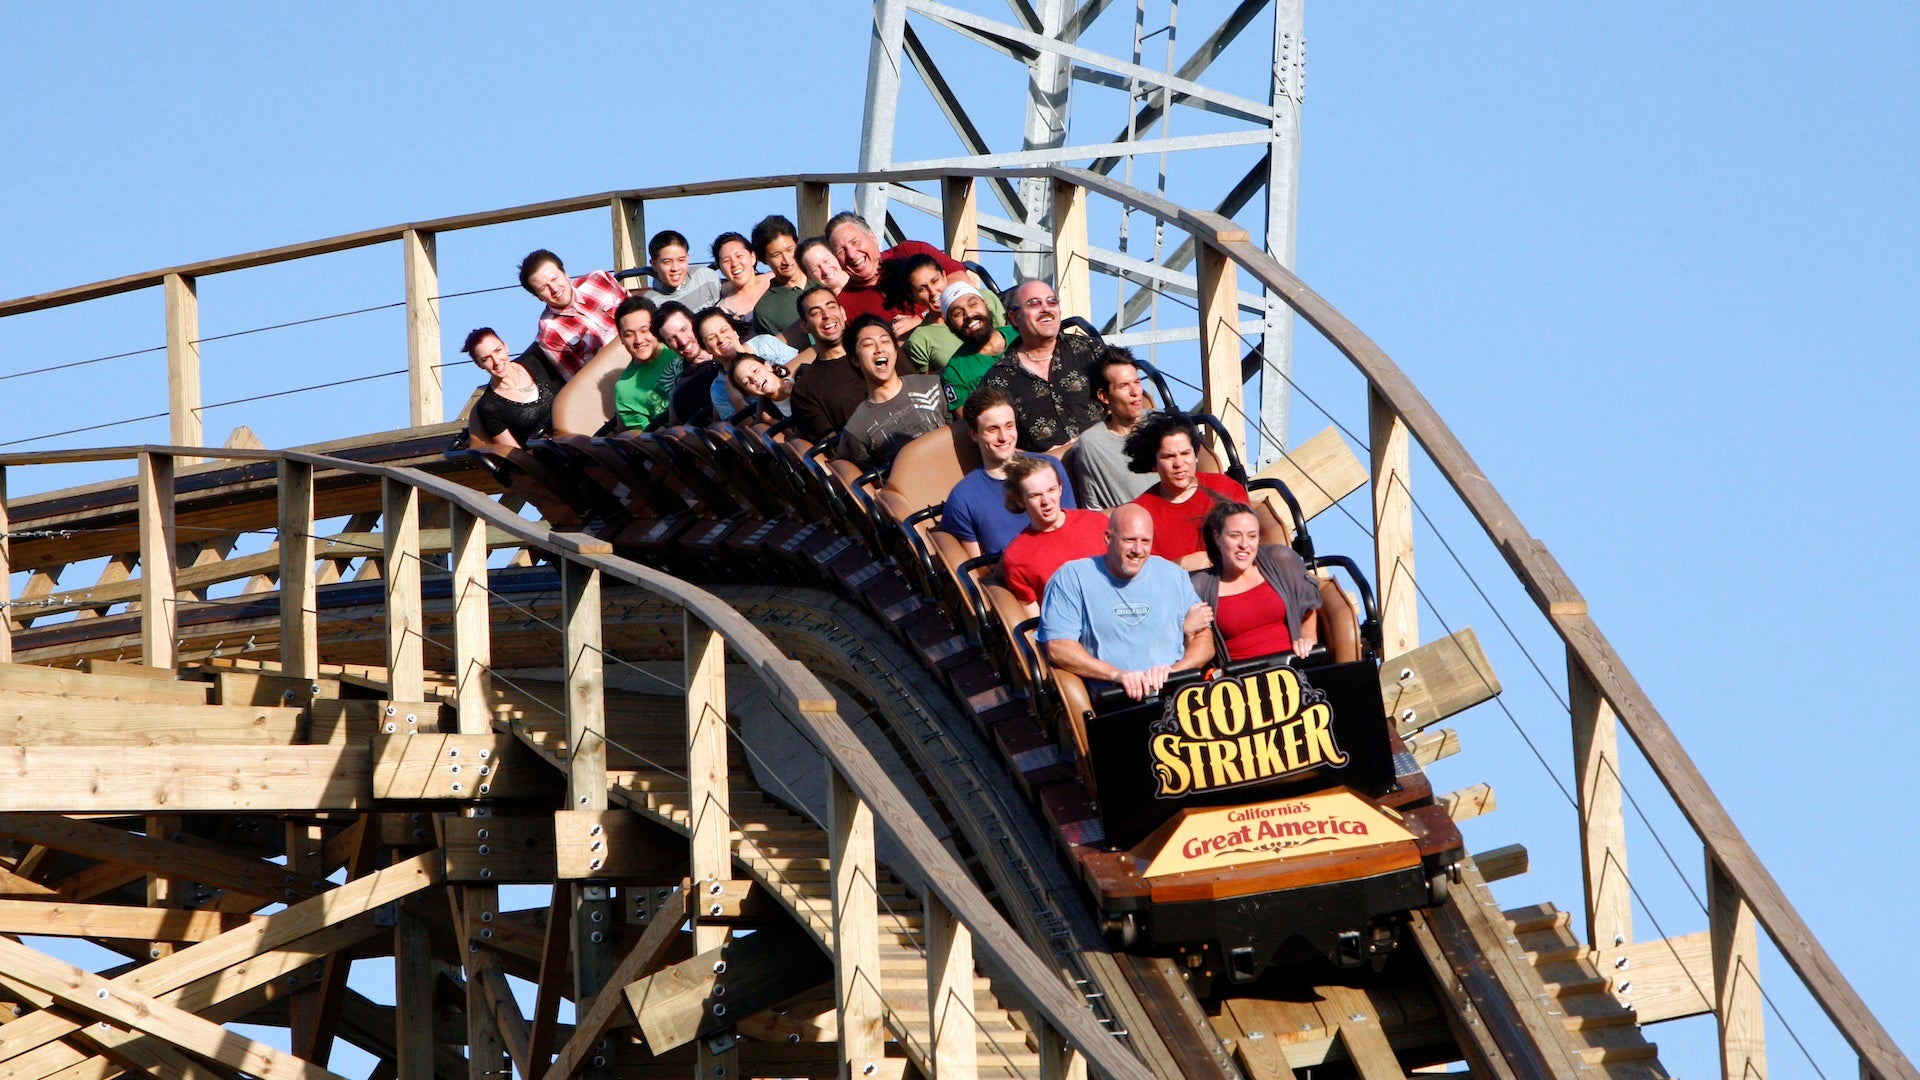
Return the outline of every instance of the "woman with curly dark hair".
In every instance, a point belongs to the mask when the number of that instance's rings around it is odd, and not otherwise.
[[[1155,527],[1153,553],[1192,570],[1206,566],[1201,527],[1212,507],[1221,502],[1250,503],[1250,496],[1243,486],[1223,474],[1199,471],[1199,431],[1193,420],[1181,412],[1159,411],[1142,418],[1124,443],[1123,450],[1132,472],[1157,474],[1158,482],[1134,500],[1152,515]]]

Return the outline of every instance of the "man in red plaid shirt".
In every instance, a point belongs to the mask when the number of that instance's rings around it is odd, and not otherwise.
[[[587,364],[604,345],[618,337],[613,312],[630,295],[609,271],[596,271],[576,280],[569,278],[559,257],[550,250],[540,249],[529,254],[519,266],[519,280],[524,289],[547,304],[539,319],[536,340],[553,361],[563,378],[569,379]]]

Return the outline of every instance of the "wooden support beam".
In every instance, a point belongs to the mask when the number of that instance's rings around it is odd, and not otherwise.
[[[268,1080],[338,1080],[336,1075],[124,985],[64,963],[8,939],[0,938],[0,963],[12,978],[51,995],[63,1006],[152,1036],[229,1068]]]
[[[317,984],[311,993],[315,1000],[308,1011],[308,1026],[304,1032],[295,1035],[296,1044],[310,1047],[312,1052],[295,1052],[323,1066],[328,1063],[345,999],[353,958],[343,950],[333,950],[326,955]],[[372,815],[363,814],[335,840],[344,841],[349,853],[345,860],[348,881],[356,880],[371,872],[380,837]],[[322,868],[333,865],[333,843],[322,846],[319,861]]]
[[[205,747],[181,746],[127,747],[0,746],[0,774],[9,778],[0,788],[0,813],[31,812],[82,813],[142,813],[162,807],[175,812],[223,812],[363,809],[372,801],[371,758],[365,746],[315,746],[231,747],[211,755]]]
[[[559,1006],[567,983],[572,902],[570,887],[556,882],[552,890],[538,973],[535,1007],[530,1029],[528,1055],[530,1064],[524,1074],[527,1080],[536,1080],[546,1072],[552,1061],[556,1037]]]
[[[396,700],[418,702],[424,699],[423,639],[424,617],[421,589],[420,507],[418,490],[399,479],[383,479],[384,574],[386,579],[387,661],[390,696]]]
[[[295,707],[155,704],[75,698],[48,698],[35,695],[0,695],[0,743],[29,747],[197,745],[292,745],[300,729],[300,710]]]
[[[497,999],[489,978],[500,974],[493,951],[473,948],[471,928],[476,924],[486,929],[499,912],[498,886],[464,886],[449,891],[457,913],[457,940],[466,980],[466,1030],[468,1054],[468,1080],[500,1080],[511,1075],[505,1030],[510,1027],[519,1033],[524,1048],[525,1023],[509,990],[502,999]]]
[[[402,236],[408,345],[409,409],[411,425],[417,427],[445,422],[441,373],[438,366],[441,360],[441,337],[438,275],[435,233],[409,228]]]
[[[567,808],[576,811],[607,809],[607,797],[601,583],[600,570],[563,558],[561,568],[567,724]],[[599,1006],[602,996],[617,1003],[618,994],[603,994],[612,971],[613,928],[619,923],[607,884],[578,881],[572,884],[573,972],[575,1009],[584,1012]],[[608,1075],[603,1067],[589,1069],[588,1076]]]
[[[12,636],[11,547],[7,487],[7,472],[5,466],[0,466],[0,663],[12,663]]]
[[[1512,844],[1474,854],[1472,858],[1480,870],[1482,877],[1489,882],[1513,877],[1527,872],[1530,864],[1528,851],[1522,844]]]
[[[832,976],[831,967],[816,945],[789,922],[784,928],[773,928],[745,937],[723,939],[719,945],[625,985],[624,993],[649,1051],[656,1055],[733,1028],[736,1022],[819,985]],[[712,1064],[698,1063],[697,1076],[734,1076],[734,1070],[716,1074]]]
[[[607,993],[576,1010],[577,1021],[572,1035],[543,1076],[547,1080],[567,1080],[584,1066],[595,1065],[594,1058],[601,1059],[595,1067],[603,1068],[613,1057],[601,1047],[603,1038],[628,1000],[622,993]],[[624,987],[657,969],[669,948],[676,940],[685,921],[686,907],[670,908],[665,904],[610,975],[612,985]],[[678,899],[682,906],[688,902],[691,882],[683,882]],[[547,981],[543,964],[543,988]]]
[[[141,577],[140,581],[142,662],[150,668],[174,668],[178,617],[176,584],[177,542],[175,524],[175,459],[168,454],[145,452],[139,454],[137,489]]]
[[[1051,212],[1053,232],[1054,282],[1061,319],[1075,316],[1090,318],[1092,313],[1086,189],[1069,180],[1056,178],[1051,181]]]
[[[278,519],[278,557],[280,584],[281,643],[281,674],[309,680],[318,676],[317,582],[314,531],[315,524],[313,467],[305,463],[284,459],[279,462]]]
[[[1708,853],[1706,871],[1716,1015],[1723,1080],[1765,1080],[1767,1073],[1764,1033],[1764,1001],[1761,989],[1755,915],[1723,868]]]
[[[1219,248],[1202,242],[1199,254],[1199,286],[1202,363],[1202,410],[1216,416],[1242,447],[1248,445],[1243,398],[1242,345],[1238,332],[1238,294],[1236,265]]]
[[[733,878],[730,838],[732,828],[728,781],[727,708],[724,640],[690,611],[683,612],[687,748],[690,819],[690,873],[698,889],[710,882],[724,882]],[[700,926],[696,904],[696,951],[702,952],[715,947],[728,935],[725,927]]]
[[[318,890],[329,873],[324,860],[324,835],[321,825],[298,819],[285,822],[286,875],[293,882]],[[288,1000],[290,1043],[294,1056],[323,1064],[327,1061],[330,1047],[320,1047],[323,1034],[330,1045],[331,1032],[322,1033],[320,984],[316,983],[295,990]]]
[[[1568,659],[1568,679],[1574,761],[1578,790],[1578,809],[1588,944],[1596,950],[1617,949],[1633,942],[1632,915],[1616,715],[1571,653]]]
[[[19,899],[0,899],[0,934],[154,940],[178,943],[206,941],[250,922],[254,918],[242,914]]]
[[[977,1034],[974,1019],[974,969],[971,933],[936,896],[930,894],[923,900],[929,1011],[929,1048],[937,1080],[972,1080],[977,1074]]]
[[[1316,987],[1316,993],[1322,998],[1321,1013],[1334,1020],[1339,1037],[1357,1074],[1364,1080],[1404,1080],[1408,1073],[1401,1065],[1382,1027],[1381,1019],[1365,990],[1335,984]]]
[[[874,821],[872,812],[828,759],[827,768],[828,835],[838,1032],[842,1075],[861,1076],[883,1065],[885,1036],[878,933]]]
[[[490,602],[486,527],[479,519],[461,505],[450,507],[450,529],[452,544],[452,587],[456,700],[461,734],[484,734],[492,731],[491,704],[492,696],[491,677]]]
[[[1411,440],[1408,428],[1393,410],[1391,404],[1376,392],[1369,392],[1371,466],[1376,554],[1375,590],[1377,594],[1383,640],[1383,655],[1390,657],[1412,650],[1419,644],[1414,566],[1413,513],[1409,482]]]
[[[610,201],[612,225],[613,258],[612,267],[615,272],[641,267],[646,261],[647,236],[645,222],[645,203],[642,199],[617,196]],[[637,293],[644,285],[640,282],[629,282],[630,291]]]
[[[942,178],[942,218],[945,249],[951,258],[960,261],[978,261],[980,238],[975,178],[968,176]]]
[[[196,278],[169,272],[163,280],[168,369],[168,388],[171,444],[177,446],[205,446],[200,409],[202,402],[197,291]],[[196,459],[183,459],[183,463],[191,463]]]
[[[1595,966],[1610,978],[1613,995],[1622,1005],[1633,1008],[1636,1022],[1642,1025],[1715,1012],[1713,993],[1714,981],[1712,934],[1703,931],[1675,937],[1642,940],[1616,949],[1603,949],[1595,952]]]
[[[396,1001],[394,1037],[399,1080],[431,1080],[434,1076],[434,986],[436,979],[428,923],[403,908],[394,931],[393,959],[395,971]]]
[[[803,181],[795,185],[796,198],[797,230],[802,240],[824,235],[826,225],[831,216],[830,188],[827,183]]]
[[[1039,1033],[1040,1080],[1087,1080],[1087,1060],[1072,1048],[1059,1031],[1050,1025],[1043,1025]]]

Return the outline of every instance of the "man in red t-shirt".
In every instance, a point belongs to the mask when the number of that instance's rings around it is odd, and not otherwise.
[[[879,315],[893,322],[897,336],[904,337],[921,324],[921,313],[911,301],[906,308],[894,308],[887,304],[881,289],[882,274],[886,265],[916,254],[926,254],[935,259],[946,278],[941,286],[969,280],[965,267],[932,245],[918,241],[906,241],[882,251],[877,238],[865,221],[853,212],[841,212],[829,221],[826,233],[829,245],[850,279],[837,297],[849,321],[863,314]]]
[[[1025,604],[1037,605],[1046,584],[1057,569],[1068,561],[1102,554],[1106,550],[1107,515],[1099,511],[1068,509],[1062,505],[1062,490],[1057,471],[1046,457],[1017,457],[1006,465],[1004,487],[1007,510],[1026,513],[1030,524],[1010,542],[1002,556],[1001,571],[1009,591]]]

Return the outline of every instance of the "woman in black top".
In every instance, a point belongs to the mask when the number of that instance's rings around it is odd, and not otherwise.
[[[551,416],[555,396],[561,384],[536,345],[518,360],[512,357],[508,348],[492,328],[484,327],[471,331],[462,348],[490,378],[488,386],[473,408],[469,426],[475,438],[508,448],[523,447],[531,440],[552,434]]]

